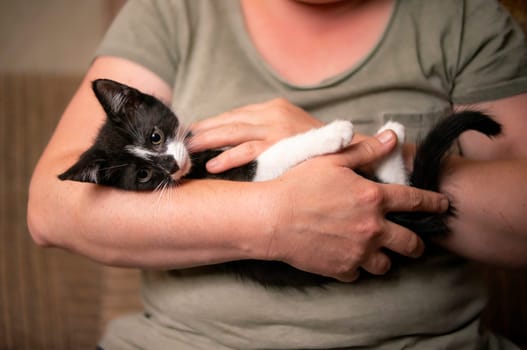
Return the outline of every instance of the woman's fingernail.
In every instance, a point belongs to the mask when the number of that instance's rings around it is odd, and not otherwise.
[[[412,252],[411,257],[415,258],[419,258],[420,257],[424,254],[425,246],[423,244],[419,244],[417,248]]]
[[[218,167],[220,163],[217,159],[213,158],[207,162],[206,166],[209,171],[213,171]]]
[[[376,137],[381,143],[386,144],[391,142],[394,140],[395,136],[393,132],[389,130],[386,130],[380,133],[381,134],[376,135]]]
[[[443,200],[442,198],[440,203],[441,207],[441,210],[444,211],[448,210],[448,209],[450,205],[450,203],[448,199],[447,198],[443,198]]]

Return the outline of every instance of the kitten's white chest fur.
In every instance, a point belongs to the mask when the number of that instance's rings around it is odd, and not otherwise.
[[[324,126],[280,141],[269,148],[256,159],[258,164],[256,175],[253,181],[264,181],[276,178],[292,167],[310,158],[326,154],[335,153],[340,151],[349,145],[353,137],[353,125],[350,121],[336,120]],[[398,147],[376,167],[375,174],[380,181],[387,183],[408,184],[408,175],[404,167],[401,146],[404,141],[404,128],[401,124],[394,122],[388,122],[378,132],[390,129],[395,132],[398,138]]]

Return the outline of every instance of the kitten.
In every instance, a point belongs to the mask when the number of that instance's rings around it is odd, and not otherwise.
[[[290,168],[314,156],[337,152],[349,145],[353,136],[353,125],[347,121],[338,120],[316,129],[280,141],[263,152],[255,161],[219,174],[209,174],[204,166],[208,160],[219,154],[222,150],[212,150],[191,154],[188,149],[190,135],[180,124],[173,112],[159,100],[136,89],[108,79],[97,79],[92,84],[93,91],[107,114],[107,119],[98,134],[94,143],[73,166],[60,175],[59,179],[94,183],[129,190],[159,190],[176,184],[184,178],[216,178],[240,181],[265,181],[277,177]],[[476,130],[488,136],[498,135],[501,131],[500,125],[484,114],[474,111],[466,111],[448,116],[429,133],[419,147],[414,161],[412,174],[408,175],[405,170],[400,147],[404,139],[404,126],[390,121],[381,130],[392,129],[399,137],[399,148],[377,166],[374,176],[363,175],[373,180],[388,183],[410,184],[416,187],[434,191],[439,191],[439,177],[445,156],[460,134],[468,130]],[[219,264],[218,267],[266,286],[287,286],[299,288],[327,283],[333,279],[298,270],[284,263],[271,261],[244,260]],[[446,217],[454,214],[452,210],[444,214],[418,213],[390,213],[387,218],[408,228],[425,238],[429,235],[447,233]]]

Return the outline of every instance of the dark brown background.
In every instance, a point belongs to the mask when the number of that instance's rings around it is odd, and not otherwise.
[[[93,349],[106,323],[115,316],[139,308],[139,276],[137,271],[105,267],[60,250],[38,248],[32,243],[25,224],[28,183],[33,168],[67,102],[80,82],[83,73],[9,72],[0,72],[0,196],[0,349],[25,350],[48,349],[52,350]],[[485,324],[527,348],[527,270],[515,271],[491,268],[486,268],[491,298],[485,317]],[[523,26],[527,31],[527,0],[503,0]],[[101,16],[110,20],[121,4],[121,0],[108,1]]]

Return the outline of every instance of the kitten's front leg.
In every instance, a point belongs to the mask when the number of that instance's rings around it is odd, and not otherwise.
[[[257,159],[257,168],[255,177],[252,181],[264,181],[276,178],[292,167],[308,159],[316,156],[338,152],[350,144],[353,134],[353,126],[351,122],[342,120],[336,120],[322,127],[305,132],[282,140],[272,146],[260,155]]]

